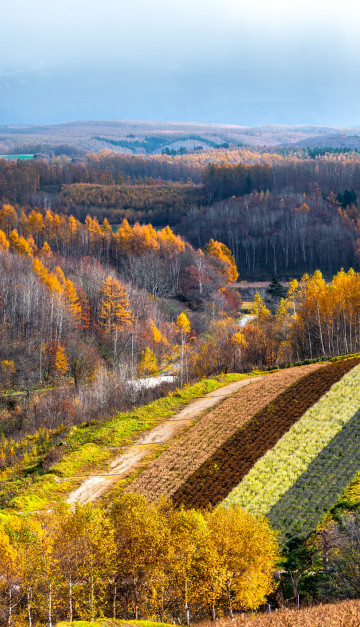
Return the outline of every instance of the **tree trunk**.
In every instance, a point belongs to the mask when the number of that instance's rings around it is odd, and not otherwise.
[[[27,590],[27,603],[28,615],[29,627],[32,627],[31,607],[31,602],[32,594],[31,588]]]
[[[11,627],[12,623],[12,591],[11,586],[10,584],[9,591],[9,613],[8,622],[8,626]]]
[[[91,582],[91,619],[93,623],[95,619],[94,614],[94,581],[92,577]]]
[[[49,623],[49,627],[52,627],[52,585],[50,582],[49,587],[49,596],[48,613]]]
[[[72,579],[70,576],[69,583],[69,605],[70,621],[68,622],[72,623],[73,619],[73,612],[72,587]]]
[[[190,614],[188,602],[188,586],[187,577],[185,580],[185,607],[186,621],[186,625],[189,627],[190,623]]]
[[[232,605],[231,592],[230,587],[228,587],[228,595],[229,613],[230,619],[233,620],[234,618]]]
[[[113,617],[115,621],[116,619],[116,610],[117,592],[117,584],[115,580],[114,584],[114,588],[113,603]]]

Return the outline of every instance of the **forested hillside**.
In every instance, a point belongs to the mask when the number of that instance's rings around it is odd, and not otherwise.
[[[225,243],[233,252],[242,277],[267,277],[277,273],[284,277],[300,277],[302,273],[320,269],[328,276],[342,268],[359,267],[359,192],[360,158],[358,153],[349,149],[279,149],[273,151],[241,149],[219,149],[182,155],[125,155],[105,151],[71,159],[65,156],[24,160],[0,160],[0,200],[22,206],[28,214],[32,208],[48,209],[74,216],[84,222],[88,214],[117,225],[124,219],[145,223],[149,221],[156,227],[171,226],[175,232],[183,235],[193,246],[202,247],[213,237]]]

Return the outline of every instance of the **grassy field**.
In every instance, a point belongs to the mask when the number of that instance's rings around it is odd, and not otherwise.
[[[257,462],[242,481],[229,495],[225,500],[225,504],[237,503],[253,513],[268,515],[278,502],[300,479],[303,473],[307,471],[312,474],[311,464],[318,458],[318,462],[327,458],[331,448],[326,449],[334,438],[339,435],[344,426],[348,424],[351,432],[351,421],[356,416],[360,408],[360,366],[356,366],[337,383],[280,439],[278,443]],[[290,522],[291,529],[298,524],[301,526],[302,513],[297,519],[297,512],[292,509],[294,501],[290,499],[288,508],[280,521],[274,514],[274,519],[283,532],[287,530],[286,521]],[[311,525],[316,526],[324,512],[313,501]],[[323,495],[319,491],[320,481],[319,477],[317,486],[310,484],[309,490],[316,490],[319,505]],[[322,489],[326,489],[328,479],[324,473],[321,480],[326,483]],[[301,502],[298,506],[301,511]]]
[[[192,427],[175,441],[130,484],[130,489],[143,494],[153,501],[162,495],[171,496],[192,474],[207,459],[230,437],[255,414],[262,409],[288,387],[306,374],[323,367],[323,364],[312,364],[273,373],[261,380],[255,381],[205,415]]]

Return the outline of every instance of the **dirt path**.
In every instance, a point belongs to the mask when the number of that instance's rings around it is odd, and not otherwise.
[[[118,478],[125,479],[139,462],[154,452],[157,446],[165,444],[181,433],[193,423],[195,419],[199,419],[205,411],[213,407],[242,388],[263,377],[253,377],[234,382],[211,392],[204,397],[192,402],[178,413],[165,420],[149,431],[140,436],[136,443],[130,446],[108,464],[109,471],[101,475],[91,475],[74,491],[67,498],[68,503],[85,502],[94,501],[107,491]]]

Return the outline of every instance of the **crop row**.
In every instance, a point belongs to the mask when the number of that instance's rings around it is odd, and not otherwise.
[[[314,404],[318,402],[325,393],[350,370],[360,363],[360,358],[355,358],[344,361],[332,363],[306,375],[280,394],[275,400],[260,411],[243,427],[239,429],[210,457],[205,461],[173,495],[173,500],[176,505],[203,507],[220,503],[239,483],[246,475],[260,458],[265,455]],[[271,472],[276,472],[277,468],[272,467]],[[257,492],[256,482],[253,489]],[[248,502],[241,499],[243,505]],[[261,500],[261,493],[257,496]]]
[[[321,508],[321,499],[331,481],[337,483],[337,475],[332,480],[330,475],[341,463],[335,464],[330,459],[328,468],[329,477],[325,467],[316,485],[315,469],[310,467],[313,461],[317,473],[325,458],[332,455],[330,444],[334,440],[334,452],[340,460],[342,441],[341,432],[348,423],[350,431],[344,431],[343,436],[351,457],[353,449],[350,445],[350,440],[357,435],[357,421],[355,417],[360,408],[360,366],[357,366],[340,381],[288,431],[274,447],[256,463],[243,480],[225,500],[225,504],[236,503],[256,514],[268,514],[273,508],[273,517],[281,522],[281,513],[277,516],[274,509],[277,502],[292,488],[305,472],[309,472],[305,479],[312,477],[312,485],[308,489],[316,492],[314,499],[306,510],[308,516],[311,508]],[[294,518],[296,527],[298,517],[302,520],[302,514],[296,509],[302,505],[298,502],[294,512],[285,513],[285,526],[291,514]],[[344,473],[352,473],[351,465],[346,469],[346,459]],[[289,492],[290,509],[295,502]],[[315,463],[316,459],[328,445],[322,457]],[[301,481],[296,488],[300,489],[304,485]],[[339,434],[339,441],[333,439]],[[336,485],[333,490],[337,490]]]
[[[153,501],[164,495],[171,496],[182,483],[211,455],[242,425],[246,423],[253,415],[275,399],[278,394],[306,374],[324,368],[323,364],[311,364],[304,366],[288,369],[268,375],[264,378],[259,380],[254,379],[250,384],[234,395],[200,418],[195,424],[176,440],[131,483],[129,489],[143,494]]]
[[[304,536],[309,534],[318,524],[327,512],[340,497],[360,467],[360,409],[352,417],[335,436],[321,451],[296,481],[276,503],[269,512],[268,517],[275,527],[280,530],[283,535],[287,533],[293,536]]]

